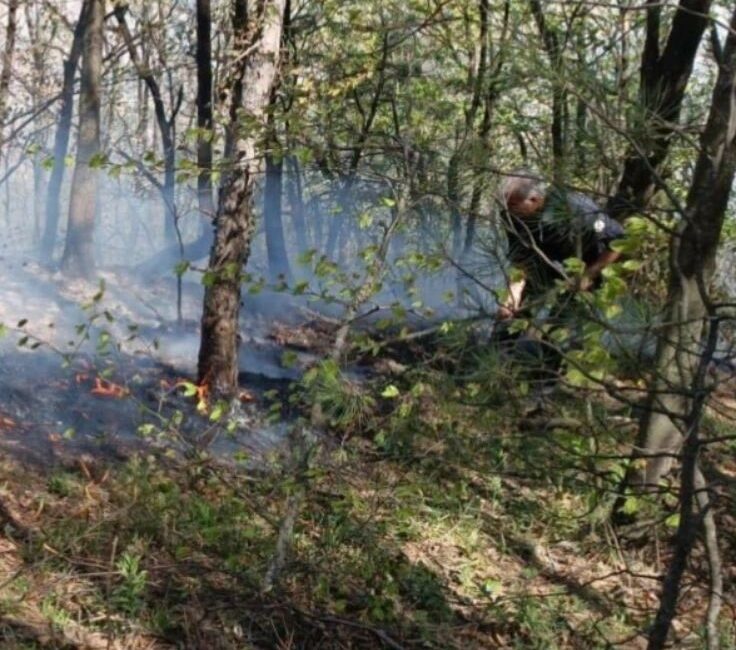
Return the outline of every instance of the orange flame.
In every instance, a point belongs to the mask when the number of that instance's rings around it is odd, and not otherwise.
[[[95,395],[106,397],[122,398],[128,395],[129,393],[128,389],[120,385],[100,377],[95,377],[95,386],[91,389],[91,393]]]

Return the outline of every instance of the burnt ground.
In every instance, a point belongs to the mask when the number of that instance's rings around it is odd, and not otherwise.
[[[199,338],[198,319],[203,291],[193,281],[184,284],[182,323],[176,321],[174,281],[162,278],[143,283],[128,274],[101,273],[104,286],[81,281],[69,282],[33,263],[3,259],[5,280],[0,289],[0,322],[7,328],[0,345],[0,449],[22,461],[48,465],[84,454],[108,460],[125,457],[147,446],[172,446],[180,451],[205,446],[224,460],[235,454],[260,455],[284,443],[287,423],[267,421],[270,391],[283,392],[315,357],[304,351],[294,351],[288,365],[281,364],[284,346],[268,334],[275,324],[299,317],[295,308],[284,295],[247,296],[244,308],[242,366],[243,405],[236,430],[225,433],[196,411],[196,400],[182,396],[181,382],[194,381]],[[171,434],[170,418],[177,411],[185,416],[173,435],[155,435],[165,428]]]

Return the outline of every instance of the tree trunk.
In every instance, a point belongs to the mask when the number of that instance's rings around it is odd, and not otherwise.
[[[211,20],[210,0],[197,0],[197,48],[196,53],[197,75],[197,126],[199,130],[197,144],[197,158],[199,171],[197,180],[198,196],[198,207],[207,231],[215,213],[213,198],[212,176],[211,174],[213,157],[212,150],[213,121],[212,88]]]
[[[562,182],[565,174],[565,128],[566,94],[555,81],[553,81],[552,96],[552,112],[551,135],[552,144],[553,170],[556,181]],[[531,9],[551,65],[557,74],[561,74],[562,58],[562,50],[559,36],[555,30],[550,28],[546,23],[544,11],[539,0],[530,0]]]
[[[40,153],[35,153],[33,157],[33,172],[34,186],[33,209],[34,218],[33,225],[33,243],[34,247],[38,245],[41,234],[41,226],[44,209],[43,198],[46,188],[46,184],[45,171],[43,167]]]
[[[291,283],[291,275],[284,235],[282,214],[283,176],[283,157],[276,157],[271,153],[266,156],[266,173],[264,193],[264,219],[268,264],[270,280],[275,282],[281,279]]]
[[[4,144],[2,136],[3,129],[8,115],[8,101],[17,28],[17,21],[16,19],[19,0],[10,0],[7,4],[7,9],[8,13],[7,18],[5,40],[5,45],[3,55],[2,68],[0,71],[0,143]]]
[[[709,22],[710,0],[680,0],[664,50],[660,53],[660,16],[662,3],[658,0],[647,0],[647,31],[641,66],[640,107],[649,124],[649,134],[644,140],[636,143],[628,152],[616,194],[608,201],[607,212],[617,219],[621,220],[636,212],[643,210],[660,184],[659,175],[678,125],[682,102],[703,33]]]
[[[459,146],[449,160],[448,165],[446,178],[447,192],[451,218],[451,249],[448,253],[456,260],[458,259],[461,251],[462,231],[461,200],[459,187],[460,183],[459,176],[461,149]]]
[[[305,215],[305,210],[302,185],[301,172],[298,160],[294,156],[290,156],[287,160],[290,172],[290,181],[288,185],[289,191],[289,198],[291,218],[294,229],[297,246],[299,255],[306,252],[310,247]]]
[[[25,14],[27,33],[32,44],[31,53],[33,64],[33,77],[31,89],[32,104],[38,107],[42,102],[44,90],[47,86],[46,59],[51,43],[43,44],[42,31],[45,27],[43,8],[35,7],[35,13],[31,3],[25,3]],[[47,184],[46,173],[42,163],[47,137],[45,132],[40,132],[33,136],[32,140],[33,152],[33,180],[34,184],[33,201],[33,221],[32,244],[36,249],[40,242],[44,211],[44,200]]]
[[[262,133],[256,128],[245,130],[237,128],[243,113],[248,116],[249,123],[266,125],[266,114],[279,60],[285,0],[264,0],[245,14],[244,0],[236,0],[233,13],[234,36],[234,51],[242,55],[234,59],[228,86],[231,92],[230,123],[230,172],[221,187],[215,224],[215,237],[209,263],[209,279],[205,291],[198,369],[200,383],[208,386],[214,395],[230,398],[237,390],[239,321],[242,268],[248,258],[255,225],[252,201],[255,176],[258,172],[258,148]]]
[[[82,69],[79,106],[80,120],[76,162],[73,175],[65,251],[62,260],[62,269],[67,275],[90,277],[94,271],[93,241],[98,183],[98,172],[93,166],[94,160],[100,153],[100,100],[105,0],[90,0],[89,12],[84,37]]]
[[[666,326],[660,337],[657,356],[657,378],[651,394],[647,418],[642,423],[642,437],[645,441],[645,452],[648,457],[644,480],[646,484],[656,484],[672,465],[672,455],[677,453],[682,443],[684,423],[692,400],[690,386],[702,351],[704,327],[712,316],[708,293],[715,266],[715,257],[736,168],[736,143],[734,136],[736,121],[736,36],[730,31],[714,92],[708,122],[701,139],[701,147],[681,224],[673,237],[670,258],[670,280]],[[730,26],[736,29],[736,12]]]
[[[210,252],[212,241],[212,227],[216,210],[213,198],[212,170],[213,158],[212,139],[214,135],[213,108],[213,81],[211,40],[211,0],[197,0],[197,47],[196,54],[197,76],[197,125],[198,129],[197,148],[197,163],[198,167],[197,186],[198,209],[201,217],[201,227],[199,235],[195,241],[180,246],[178,242],[167,247],[139,265],[138,269],[144,276],[170,266],[181,259],[196,260]]]
[[[60,214],[60,199],[65,169],[65,163],[71,131],[71,126],[73,113],[74,79],[82,48],[82,43],[88,19],[90,0],[84,0],[74,32],[72,45],[68,57],[63,64],[63,80],[61,94],[61,105],[55,139],[53,154],[54,162],[48,185],[46,204],[46,220],[41,245],[41,255],[43,260],[50,262],[55,248]]]

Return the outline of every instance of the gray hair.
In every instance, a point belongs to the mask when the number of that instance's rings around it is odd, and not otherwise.
[[[532,193],[537,192],[543,195],[546,193],[546,187],[538,175],[526,170],[518,170],[510,174],[505,176],[501,183],[499,193],[501,202],[506,205],[511,197],[523,200],[531,195]]]

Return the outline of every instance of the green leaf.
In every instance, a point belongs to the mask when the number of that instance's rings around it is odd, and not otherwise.
[[[149,437],[155,433],[155,429],[154,425],[149,423],[150,424],[144,424],[139,426],[137,430],[140,435],[144,437]]]
[[[625,514],[636,514],[639,510],[640,504],[639,499],[633,496],[629,496],[625,501],[621,511]]]
[[[622,263],[622,268],[628,271],[637,271],[642,267],[643,263],[639,260],[627,260]]]
[[[284,368],[293,368],[296,364],[298,360],[298,356],[294,351],[290,350],[285,350],[281,357],[281,363]]]
[[[665,525],[670,528],[678,528],[680,521],[680,513],[674,513],[665,519]]]
[[[211,412],[209,416],[210,421],[215,422],[219,421],[223,416],[227,412],[226,403],[222,401],[218,401],[215,405]]]
[[[306,292],[309,287],[309,281],[300,281],[293,287],[292,291],[293,295],[302,295]]]
[[[175,265],[174,270],[176,276],[179,277],[183,276],[190,267],[190,262],[187,260],[183,260]]]
[[[184,397],[192,397],[198,394],[198,387],[194,383],[186,381],[181,381],[178,385],[182,390]]]
[[[217,278],[217,274],[212,270],[208,270],[203,273],[202,278],[202,285],[205,287],[210,287],[214,286]]]
[[[385,398],[395,398],[399,396],[400,392],[398,388],[394,385],[390,384],[382,391],[381,396]]]
[[[486,580],[482,586],[482,592],[487,595],[497,595],[501,591],[502,585],[501,581],[497,580]]]
[[[91,169],[99,169],[105,166],[107,162],[107,156],[101,152],[96,152],[90,159],[88,164]]]

